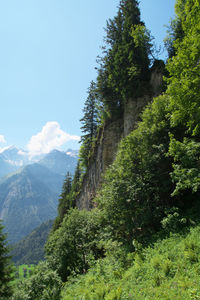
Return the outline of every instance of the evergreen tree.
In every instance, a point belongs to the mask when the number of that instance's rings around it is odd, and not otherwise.
[[[70,173],[68,172],[67,172],[62,188],[62,192],[60,196],[59,202],[63,199],[65,199],[68,194],[69,196],[70,190],[71,192],[72,182],[72,177]]]
[[[75,196],[79,191],[80,187],[81,175],[82,171],[81,173],[80,162],[81,161],[78,161],[75,172],[74,177],[72,183],[72,190],[73,198],[75,198]],[[72,206],[75,207],[75,204]]]
[[[184,31],[182,25],[181,17],[184,13],[184,6],[186,2],[186,0],[180,0],[176,1],[175,9],[176,13],[176,17],[172,20],[170,25],[168,28],[168,35],[165,40],[165,46],[167,49],[169,58],[171,58],[176,55],[177,51],[176,47],[174,45],[175,41],[179,40],[180,41],[183,39],[184,35]]]
[[[83,164],[87,165],[88,157],[91,147],[95,137],[96,137],[98,122],[98,118],[97,99],[96,84],[92,81],[88,90],[88,96],[85,102],[85,105],[83,110],[84,114],[83,118],[80,120],[83,125],[82,125],[81,129],[83,133],[82,137],[81,138],[82,145],[81,156],[81,160],[85,163]]]
[[[72,185],[72,177],[70,173],[68,171],[67,174],[63,184],[62,191],[61,196],[60,194],[58,209],[58,214],[61,220],[62,220],[65,214],[70,207],[70,198],[69,196],[71,191]]]
[[[104,53],[104,57],[98,60],[100,67],[98,71],[98,91],[102,96],[108,115],[111,117],[115,116],[123,112],[123,104],[128,98],[140,95],[140,88],[148,78],[149,74],[148,69],[150,61],[149,62],[149,57],[151,46],[149,35],[146,30],[140,30],[140,35],[143,34],[148,40],[144,45],[138,44],[133,36],[135,29],[138,33],[137,27],[145,29],[144,24],[140,19],[140,13],[137,0],[121,0],[119,6],[117,16],[107,22],[106,35],[105,40],[106,46],[103,47]]]
[[[9,299],[9,298],[11,295],[11,289],[10,282],[12,278],[12,273],[13,271],[10,262],[10,257],[8,256],[8,252],[9,252],[8,248],[6,245],[6,238],[3,232],[3,227],[1,223],[0,224],[0,299]]]
[[[67,174],[63,184],[62,191],[62,192],[59,199],[58,210],[58,215],[55,220],[53,227],[53,231],[55,231],[60,225],[67,211],[70,209],[71,205],[71,199],[70,194],[72,186],[72,178],[70,173],[68,171]]]

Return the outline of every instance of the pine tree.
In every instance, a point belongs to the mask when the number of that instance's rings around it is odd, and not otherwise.
[[[72,183],[72,193],[75,194],[79,192],[80,185],[81,175],[82,171],[81,173],[80,162],[80,161],[78,161],[75,172],[74,177]],[[73,207],[75,206],[74,204]],[[73,197],[74,199],[74,196]]]
[[[71,191],[72,185],[72,177],[70,173],[68,171],[67,174],[63,184],[62,191],[62,192],[59,199],[58,211],[58,215],[61,220],[62,220],[66,212],[70,209],[71,205],[70,204],[70,198],[69,196]]]
[[[61,224],[64,217],[67,212],[71,207],[71,195],[72,181],[72,177],[70,173],[68,172],[67,172],[63,185],[62,189],[62,193],[60,194],[58,208],[58,216],[57,216],[53,225],[53,231],[55,231],[60,225]]]
[[[83,108],[84,115],[82,119],[80,120],[83,125],[82,125],[81,129],[83,133],[82,137],[81,138],[82,146],[82,150],[80,151],[81,155],[81,160],[87,165],[88,158],[90,150],[91,150],[92,144],[96,136],[98,123],[98,118],[97,99],[96,84],[92,81],[88,90],[88,96],[85,102],[84,109]]]
[[[8,248],[6,245],[6,237],[4,233],[3,232],[3,227],[1,223],[0,224],[0,299],[11,299],[9,298],[11,295],[11,289],[10,282],[12,279],[12,273],[13,271],[10,262],[10,257],[8,256],[8,252],[9,252]]]
[[[144,24],[140,19],[140,13],[137,0],[121,0],[119,6],[117,16],[112,19],[109,19],[107,23],[105,41],[106,45],[103,49],[104,56],[98,60],[99,64],[97,83],[99,92],[102,96],[107,111],[109,116],[112,117],[123,112],[123,104],[128,98],[136,96],[140,93],[140,88],[148,78],[149,74],[149,65],[150,61],[149,58],[151,46],[150,40],[141,46],[137,44],[133,35],[134,31],[139,27],[144,28]],[[140,35],[144,34],[148,37],[145,30],[140,30]]]
[[[60,200],[65,199],[68,194],[69,196],[70,190],[71,192],[72,182],[72,177],[70,173],[68,172],[67,172],[62,188],[62,192],[60,196]]]

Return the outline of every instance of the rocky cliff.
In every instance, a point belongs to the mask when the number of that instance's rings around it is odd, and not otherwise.
[[[149,87],[148,92],[144,92],[144,95],[140,97],[128,99],[126,103],[125,103],[123,116],[119,119],[112,122],[106,123],[103,128],[100,129],[95,147],[93,151],[93,154],[89,162],[89,166],[87,172],[84,177],[82,184],[81,191],[79,195],[76,200],[76,206],[81,209],[91,209],[93,205],[92,201],[95,196],[98,189],[101,185],[102,181],[102,176],[109,165],[114,161],[117,151],[118,145],[121,139],[126,136],[135,128],[140,117],[141,112],[148,103],[152,101],[153,97],[158,96],[162,91],[163,85],[163,81],[164,63],[161,61],[157,61],[154,65],[151,70],[151,74]]]

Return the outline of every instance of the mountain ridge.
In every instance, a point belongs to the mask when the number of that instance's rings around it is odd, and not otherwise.
[[[61,193],[62,185],[64,180],[64,176],[67,172],[74,173],[75,168],[77,161],[77,157],[72,157],[61,151],[56,150],[46,155],[46,159],[44,158],[40,161],[26,165],[5,176],[0,178],[0,219],[2,219],[5,227],[5,230],[8,234],[8,239],[9,243],[14,243],[21,239],[42,223],[48,220],[56,217],[59,194]],[[56,168],[56,172],[54,172],[54,165]],[[15,154],[18,152],[14,149]]]

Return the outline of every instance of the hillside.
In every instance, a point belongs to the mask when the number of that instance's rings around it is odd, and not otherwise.
[[[77,160],[77,155],[73,154],[73,150],[67,154],[67,153],[55,150],[47,154],[40,160],[36,164],[28,160],[28,155],[22,155],[16,147],[9,147],[0,154],[4,157],[3,162],[16,167],[11,171],[15,170],[15,172],[8,174],[0,179],[0,219],[2,219],[5,227],[5,230],[8,234],[8,239],[10,243],[16,242],[31,232],[34,228],[38,226],[43,222],[56,217],[57,210],[58,198],[61,192],[64,179],[65,172],[74,173]],[[5,168],[1,170],[5,173],[12,169]]]
[[[37,164],[33,164],[25,167],[17,173],[4,180],[0,185],[0,218],[3,219],[3,223],[8,234],[8,239],[10,243],[18,241],[23,237],[31,232],[35,228],[45,221],[55,218],[57,209],[58,198],[64,178],[63,176],[53,173],[46,168]]]
[[[159,95],[155,97],[152,82],[152,61],[159,63],[151,55],[153,50],[151,36],[141,20],[138,2],[134,0],[122,0],[119,4],[116,16],[107,22],[105,44],[103,48],[103,56],[100,60],[96,82],[91,82],[83,111],[80,157],[73,180],[67,175],[58,204],[58,214],[45,247],[46,261],[38,265],[33,276],[16,287],[13,299],[18,300],[26,297],[30,299],[97,299],[113,300],[118,299],[199,299],[200,295],[199,273],[200,251],[199,235],[200,159],[200,95],[199,91],[200,81],[200,5],[199,0],[177,0],[175,8],[176,16],[170,25],[166,44],[169,56],[165,66],[165,79]],[[124,123],[124,117],[130,108],[129,121]],[[124,129],[128,122],[130,131],[125,134]],[[141,114],[136,116],[136,111],[132,108],[138,108]]]
[[[29,264],[38,264],[39,261],[44,260],[44,246],[47,240],[48,236],[49,233],[53,224],[53,220],[50,220],[43,223],[38,227],[33,230],[30,234],[12,246],[12,253],[11,251],[12,261],[16,264],[14,265]]]
[[[73,278],[67,282],[62,293],[61,299],[66,300],[70,300],[79,299],[79,297],[91,299],[145,299],[175,299],[179,300],[186,299],[198,299],[200,295],[200,288],[197,279],[199,277],[200,257],[200,245],[199,241],[200,225],[192,229],[188,232],[182,232],[178,234],[171,234],[171,236],[158,241],[150,247],[139,248],[133,255],[128,258],[126,262],[119,258],[115,260],[106,259],[93,268],[85,275],[78,276],[75,281]]]
[[[0,178],[14,172],[21,167],[29,163],[31,163],[28,158],[28,153],[14,146],[10,146],[10,147],[3,148],[0,152]]]

